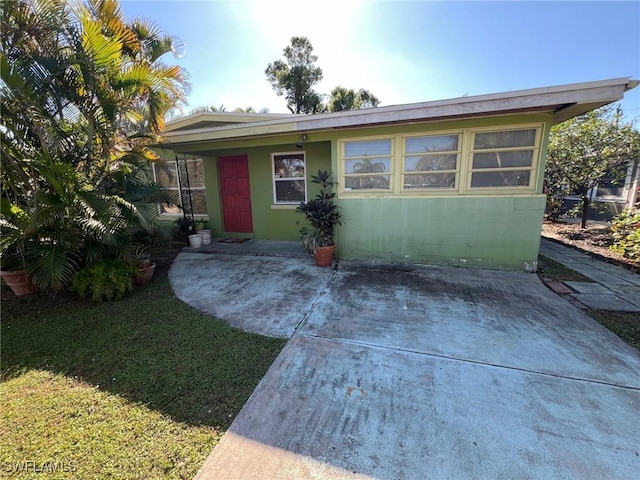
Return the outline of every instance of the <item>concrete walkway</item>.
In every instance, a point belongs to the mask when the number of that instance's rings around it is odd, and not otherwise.
[[[248,253],[239,253],[240,249],[234,249],[223,254],[181,253],[173,264],[169,274],[172,285],[178,298],[199,310],[225,320],[234,327],[272,337],[289,338],[312,306],[317,297],[323,292],[334,274],[334,270],[318,268],[307,257],[267,256],[260,252]],[[241,247],[240,243],[231,245]]]
[[[640,312],[640,275],[634,273],[621,267],[599,260],[578,250],[547,239],[541,238],[540,254],[552,259],[575,271],[580,273],[591,279],[595,283],[583,282],[564,282],[571,290],[565,292],[580,306],[593,309],[635,312]]]
[[[177,258],[169,276],[179,298],[200,296],[197,307],[218,315],[224,302],[235,304],[229,313],[244,313],[229,323],[245,322],[244,327],[260,328],[273,304],[286,314],[287,301],[291,309],[277,330],[291,333],[291,338],[197,475],[196,479],[369,479],[634,478],[640,468],[640,433],[636,425],[640,407],[640,354],[546,287],[535,275],[445,267],[395,266],[341,262],[338,271],[313,267],[310,257],[287,257],[181,254]],[[203,281],[204,288],[189,286],[188,279]],[[260,285],[270,293],[254,300]],[[296,282],[286,280],[299,272]],[[255,285],[246,279],[256,275]]]

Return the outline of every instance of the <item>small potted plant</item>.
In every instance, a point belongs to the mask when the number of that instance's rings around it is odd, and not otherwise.
[[[146,248],[142,246],[137,246],[134,256],[134,281],[135,285],[144,285],[149,283],[153,277],[156,265],[151,262],[150,254]]]
[[[0,275],[16,296],[23,296],[31,294],[35,292],[36,288],[30,277],[25,270],[24,260],[18,249],[7,248],[2,251],[0,266]]]
[[[312,175],[311,182],[320,185],[321,189],[317,195],[307,202],[303,202],[297,207],[296,211],[305,215],[311,227],[301,229],[301,240],[306,250],[314,254],[316,265],[325,267],[332,265],[335,249],[334,237],[335,227],[342,224],[341,215],[335,202],[336,193],[330,191],[335,184],[330,178],[333,173],[319,170],[317,175]]]
[[[26,271],[26,264],[25,253],[29,245],[30,241],[24,227],[30,220],[25,212],[19,208],[8,204],[3,199],[2,204],[2,217],[0,221],[0,275],[16,296],[22,296],[34,293],[36,288],[31,278]]]

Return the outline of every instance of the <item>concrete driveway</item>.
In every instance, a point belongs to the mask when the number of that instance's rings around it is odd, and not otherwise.
[[[309,267],[308,259],[208,256],[195,254],[202,261],[180,254],[170,275],[178,297],[187,299],[180,287],[184,274],[203,278],[230,276],[228,283],[218,279],[200,294],[214,303],[233,300],[234,309],[249,327],[274,304],[285,313],[292,337],[195,478],[254,479],[296,479],[373,478],[377,479],[636,478],[640,465],[640,354],[541,284],[536,275],[438,267],[388,267],[342,262],[337,272]],[[270,305],[250,297],[261,283],[269,291]],[[231,297],[216,290],[234,288],[240,281],[248,282]],[[197,307],[226,318],[214,304],[207,310],[203,299]],[[286,278],[294,272],[307,277],[307,283]],[[255,267],[250,260],[266,260],[268,267]]]

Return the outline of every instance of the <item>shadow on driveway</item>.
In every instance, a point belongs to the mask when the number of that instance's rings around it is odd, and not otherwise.
[[[177,297],[199,310],[225,320],[234,327],[272,337],[289,338],[320,293],[326,288],[334,273],[332,269],[323,269],[316,267],[310,257],[298,258],[245,255],[216,255],[196,253],[180,253],[168,274]]]
[[[293,298],[287,326],[302,322],[196,478],[328,478],[634,478],[640,465],[640,435],[636,426],[640,403],[640,355],[612,333],[545,288],[535,275],[442,267],[390,267],[342,262],[337,274],[313,267],[311,271],[291,260],[256,268],[256,279],[270,293],[259,302],[241,292],[258,292],[258,286],[233,275],[235,259],[215,257],[221,265],[209,269],[210,274],[225,272],[231,282],[226,288],[242,285],[235,293],[232,314],[264,319],[272,305],[280,312],[287,312],[287,298]],[[299,294],[301,277],[284,278],[298,267],[301,275],[327,275],[310,282],[319,288]],[[247,263],[242,263],[240,275],[247,275]],[[213,290],[222,279],[209,284]]]

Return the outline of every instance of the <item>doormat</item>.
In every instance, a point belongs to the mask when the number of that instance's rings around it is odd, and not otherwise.
[[[239,238],[226,238],[221,240],[217,241],[220,243],[244,243],[251,239]]]

